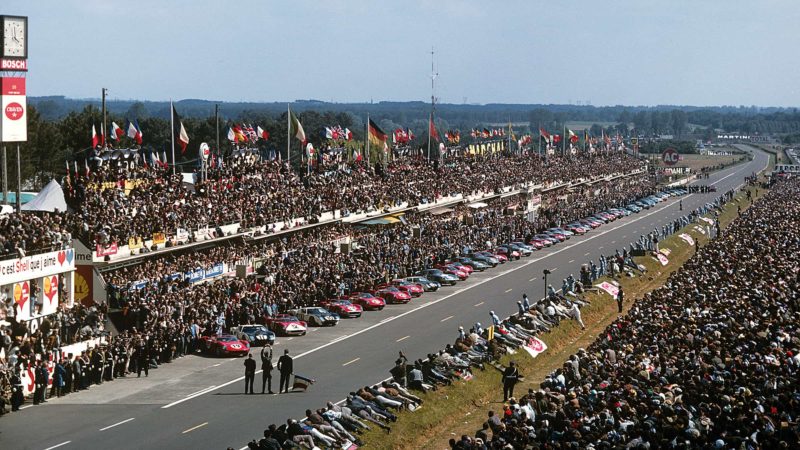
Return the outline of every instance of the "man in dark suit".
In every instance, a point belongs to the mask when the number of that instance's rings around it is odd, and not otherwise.
[[[289,355],[289,351],[290,350],[286,349],[283,355],[278,359],[277,367],[280,373],[279,393],[289,392],[289,386],[290,376],[293,372],[293,359]]]
[[[513,391],[515,385],[519,379],[519,373],[514,361],[511,361],[509,366],[504,370],[502,380],[503,378],[503,387],[504,401],[507,401],[511,397],[513,397]]]
[[[254,394],[253,385],[255,376],[256,368],[256,361],[252,358],[252,354],[248,354],[248,358],[244,361],[245,371],[245,393]]]
[[[273,369],[272,358],[273,353],[272,351],[272,347],[270,344],[266,344],[261,351],[261,360],[262,364],[261,368],[262,372],[262,394],[266,393],[264,389],[268,387],[268,394],[275,394],[271,389],[271,385],[272,377],[271,373]]]

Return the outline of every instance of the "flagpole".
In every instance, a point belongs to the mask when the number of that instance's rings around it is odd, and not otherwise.
[[[173,171],[174,176],[176,172],[175,165],[175,152],[174,141],[175,143],[174,134],[175,129],[174,126],[174,106],[172,101],[170,98],[170,114],[171,118],[170,122],[171,124],[171,139],[172,149]]]
[[[291,164],[290,157],[290,146],[291,120],[290,105],[291,104],[287,103],[287,161],[290,165]]]
[[[566,150],[565,147],[567,138],[566,135],[566,127],[565,122],[563,127],[562,142],[562,156],[563,158],[566,154]]]
[[[369,147],[370,142],[369,121],[369,113],[367,114],[366,131],[365,135],[366,147],[366,152],[367,164],[369,167],[370,163],[370,145]]]

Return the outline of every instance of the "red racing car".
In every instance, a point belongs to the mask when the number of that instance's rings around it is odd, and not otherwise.
[[[238,339],[235,335],[224,334],[217,336],[201,336],[201,349],[203,352],[217,356],[246,356],[250,350],[248,342]]]
[[[349,299],[353,304],[361,306],[363,310],[370,311],[377,311],[381,310],[385,307],[386,303],[383,299],[375,296],[367,292],[357,292],[350,295]]]
[[[408,293],[404,292],[397,288],[392,286],[389,286],[375,291],[374,295],[383,298],[387,303],[391,303],[395,304],[400,303],[410,303],[411,297]]]
[[[349,300],[343,299],[329,299],[321,302],[321,305],[327,308],[328,310],[337,314],[343,318],[357,318],[361,316],[363,310],[361,306],[350,302]]]
[[[306,334],[307,330],[307,324],[291,314],[279,314],[272,317],[268,317],[266,320],[266,324],[269,329],[275,333],[286,336],[293,335],[301,336]]]

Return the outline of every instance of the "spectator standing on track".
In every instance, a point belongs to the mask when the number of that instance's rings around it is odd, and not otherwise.
[[[265,387],[268,388],[268,394],[274,394],[271,388],[273,364],[272,363],[273,350],[271,344],[265,344],[260,353],[262,365],[261,367],[262,373],[262,394],[265,394]]]
[[[252,356],[249,352],[248,357],[244,362],[245,372],[245,394],[253,394],[254,392],[253,388],[254,380],[256,369],[256,363]]]
[[[289,393],[289,386],[290,376],[293,372],[293,359],[289,355],[289,350],[285,348],[284,353],[278,360],[277,367],[280,373],[279,393]]]
[[[623,308],[624,294],[622,286],[620,286],[619,289],[617,297],[618,310],[619,314],[623,312]]]

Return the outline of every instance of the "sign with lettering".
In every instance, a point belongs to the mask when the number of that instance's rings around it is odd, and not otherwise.
[[[70,248],[67,250],[51,252],[35,255],[27,256],[23,258],[0,261],[0,285],[4,285],[31,279],[54,275],[75,270],[75,263],[74,250]]]
[[[2,108],[2,114],[0,117],[0,141],[7,142],[27,142],[26,91],[25,78],[19,77],[4,77],[0,79],[0,104]]]

